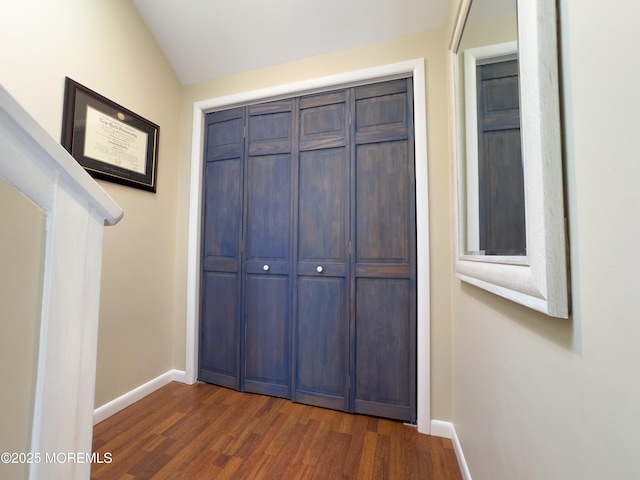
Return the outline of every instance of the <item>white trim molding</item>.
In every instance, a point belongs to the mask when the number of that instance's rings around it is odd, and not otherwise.
[[[185,372],[173,369],[167,372],[134,389],[94,410],[93,419],[93,425],[97,424],[131,405],[166,385],[174,381],[182,383],[185,383]]]
[[[118,223],[124,212],[65,150],[0,85],[0,177],[4,178],[41,209],[45,217],[46,231],[38,353],[31,441],[31,452],[41,454],[61,452],[92,452],[92,418],[95,382],[103,234],[104,226]],[[90,476],[90,464],[41,462],[29,465],[29,479],[82,479]]]
[[[431,420],[431,435],[449,439],[451,440],[453,445],[456,456],[463,480],[472,480],[462,449],[461,445],[457,436],[453,423],[436,420]]]
[[[366,83],[370,83],[403,76],[412,76],[414,84],[414,110],[416,182],[418,316],[417,321],[417,375],[418,379],[417,394],[417,425],[420,433],[429,433],[431,427],[430,418],[430,344],[429,225],[426,101],[425,59],[420,58],[412,60],[267,88],[195,102],[193,110],[193,122],[190,189],[186,329],[186,383],[194,383],[197,379],[198,351],[200,244],[203,152],[204,113],[257,102],[289,97],[305,93],[324,91]]]

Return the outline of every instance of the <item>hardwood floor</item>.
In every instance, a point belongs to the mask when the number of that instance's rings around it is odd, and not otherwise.
[[[102,458],[112,458],[111,463],[92,463],[91,478],[96,480],[197,479],[322,479],[416,479],[445,480],[462,478],[450,440],[419,434],[415,428],[394,421],[344,413],[298,404],[282,399],[239,392],[207,384],[186,385],[173,382],[94,427],[93,450]]]

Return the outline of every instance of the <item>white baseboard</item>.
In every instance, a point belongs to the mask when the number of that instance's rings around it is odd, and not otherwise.
[[[93,424],[95,425],[136,402],[155,391],[173,381],[185,383],[186,375],[184,371],[174,369],[169,371],[117,398],[94,410]]]
[[[461,445],[457,436],[453,423],[436,420],[431,420],[431,435],[447,438],[451,440],[454,448],[463,479],[464,480],[472,480],[462,449]]]

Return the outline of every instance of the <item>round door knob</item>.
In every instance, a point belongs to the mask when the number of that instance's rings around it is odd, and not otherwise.
[[[323,271],[323,267],[321,266],[317,266],[316,270],[318,273],[322,273]]]
[[[268,264],[266,264],[263,266],[263,270],[265,271],[269,271],[270,268]]]

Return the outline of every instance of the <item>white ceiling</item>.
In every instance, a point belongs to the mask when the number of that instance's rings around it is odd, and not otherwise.
[[[183,84],[191,84],[213,78],[288,62],[303,58],[346,49],[438,27],[444,25],[448,17],[449,0],[132,0],[137,9]]]

